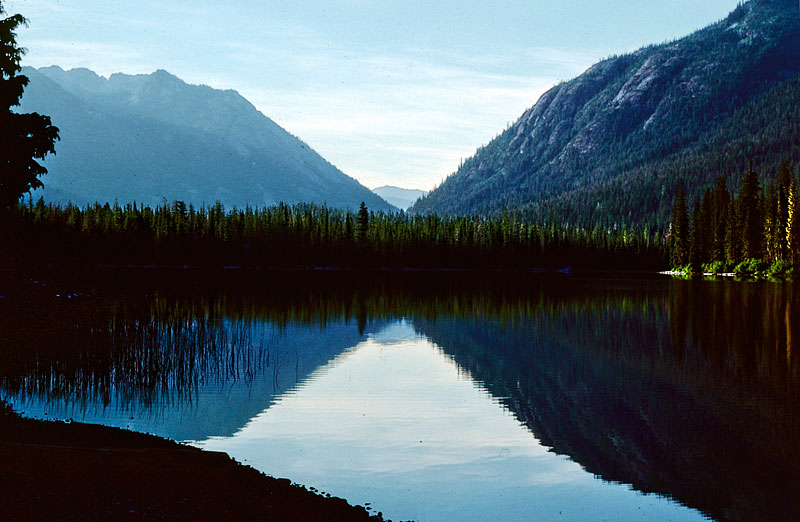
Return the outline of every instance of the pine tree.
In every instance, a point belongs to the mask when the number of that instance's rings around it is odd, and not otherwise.
[[[730,195],[727,188],[726,180],[724,176],[719,176],[713,193],[713,229],[712,250],[711,255],[712,261],[725,262],[726,258],[725,253],[725,247],[727,228],[727,223],[730,204]]]
[[[780,166],[778,174],[778,189],[776,209],[776,224],[775,237],[779,259],[790,259],[787,238],[787,229],[789,220],[788,211],[788,207],[793,181],[793,175],[789,167],[789,163],[785,161]]]
[[[730,204],[728,208],[728,213],[726,221],[725,246],[725,260],[730,265],[734,265],[740,262],[742,249],[741,244],[741,232],[738,201],[734,200]]]
[[[696,201],[694,207],[692,215],[692,221],[689,245],[690,252],[689,259],[690,264],[694,267],[698,267],[704,262],[703,243],[703,234],[702,211],[700,201]]]
[[[763,221],[764,251],[765,259],[771,263],[779,259],[779,251],[780,247],[778,241],[778,222],[777,218],[778,212],[778,197],[777,190],[774,183],[770,183],[767,189],[767,192],[763,202]]]
[[[673,220],[671,226],[670,235],[672,266],[677,268],[685,266],[689,261],[690,251],[689,220],[684,185],[682,180],[679,185],[673,212]]]
[[[703,197],[699,205],[698,226],[699,231],[697,235],[699,243],[698,247],[698,251],[700,258],[700,263],[710,262],[713,243],[714,228],[713,223],[713,199],[711,190],[707,189],[704,193]]]
[[[787,218],[786,235],[787,255],[788,259],[796,265],[800,262],[800,209],[798,209],[798,188],[794,176],[792,176],[789,187],[787,190]]]
[[[764,233],[762,214],[760,207],[760,186],[757,176],[751,166],[744,174],[737,200],[738,212],[740,220],[742,244],[742,254],[745,259],[761,258],[763,253]]]
[[[366,241],[368,231],[369,227],[369,213],[364,201],[362,201],[359,208],[357,220],[357,226],[356,230],[357,236],[357,240],[362,243]]]

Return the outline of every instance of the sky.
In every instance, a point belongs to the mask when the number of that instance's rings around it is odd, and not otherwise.
[[[105,76],[115,73],[142,74],[164,69],[190,83],[237,90],[264,114],[314,148],[323,157],[369,188],[387,185],[430,190],[458,168],[459,163],[510,125],[550,87],[576,76],[601,59],[677,38],[721,19],[737,6],[740,0],[523,0],[467,2],[456,0],[386,2],[361,0],[315,1],[211,0],[4,0],[7,14],[22,13],[30,24],[18,32],[18,42],[28,50],[22,64],[33,66],[85,67]]]

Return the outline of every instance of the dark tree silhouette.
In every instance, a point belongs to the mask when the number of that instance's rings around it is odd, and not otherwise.
[[[16,31],[19,26],[28,23],[25,18],[18,14],[6,18],[4,8],[0,0],[0,211],[16,204],[22,195],[44,185],[38,178],[48,171],[37,160],[43,159],[48,154],[55,153],[55,141],[59,139],[58,129],[52,125],[49,117],[35,113],[23,114],[12,112],[12,107],[18,106],[24,89],[28,82],[28,78],[20,73],[20,60],[25,51],[16,44]]]
[[[41,198],[36,204],[18,205],[13,213],[15,238],[0,258],[0,265],[25,266],[48,264],[125,264],[179,266],[208,266],[289,267],[408,268],[505,269],[523,271],[566,267],[600,269],[663,269],[668,259],[663,233],[645,228],[582,228],[570,224],[525,222],[516,218],[415,216],[404,213],[370,212],[366,207],[356,212],[305,204],[225,210],[220,204],[195,208],[177,202],[156,207],[96,203],[85,207],[48,205]]]
[[[673,220],[671,228],[671,261],[673,267],[681,267],[689,263],[690,246],[689,242],[690,238],[689,222],[684,184],[681,180],[679,185],[673,213]]]
[[[759,197],[762,190],[757,176],[751,167],[744,173],[737,201],[741,228],[743,257],[746,259],[751,258],[761,258],[763,251],[763,225]]]
[[[366,240],[369,226],[369,212],[364,202],[362,201],[358,212],[357,225],[357,238],[359,242],[363,242]]]

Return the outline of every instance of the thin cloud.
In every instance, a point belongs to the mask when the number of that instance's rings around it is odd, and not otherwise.
[[[69,41],[43,37],[33,30],[26,44],[32,49],[25,64],[38,66],[56,64],[66,68],[88,67],[105,76],[115,72],[147,73],[162,67],[190,82],[239,91],[267,116],[314,147],[322,156],[368,185],[399,184],[398,175],[410,186],[428,189],[457,168],[459,160],[474,153],[532,105],[545,90],[563,78],[572,77],[596,60],[595,53],[540,47],[495,49],[491,52],[462,54],[429,47],[390,51],[341,45],[300,22],[266,20],[258,24],[243,19],[241,32],[220,32],[229,22],[230,13],[220,12],[219,27],[208,27],[207,12],[202,16],[186,6],[157,7],[146,2],[138,12],[120,17],[112,7],[100,7],[93,23],[121,26],[125,38],[114,42],[94,40]],[[166,9],[170,16],[179,21],[169,38],[151,38],[164,30],[163,24],[148,25],[157,9]],[[80,17],[80,11],[65,8],[64,18]],[[43,9],[42,0],[33,0],[28,5]],[[147,35],[141,43],[131,43],[137,34]],[[204,69],[191,64],[201,55]]]
[[[305,84],[289,94],[281,89],[250,88],[242,92],[263,112],[293,133],[300,136],[330,161],[368,185],[395,183],[398,175],[411,186],[428,189],[457,168],[459,160],[472,154],[478,146],[486,143],[535,102],[542,93],[556,82],[556,78],[545,76],[530,77],[500,73],[487,73],[461,65],[422,60],[419,56],[363,56],[349,60],[349,69],[357,73],[346,82],[339,82],[336,74],[327,80]],[[330,68],[338,71],[341,59],[334,52],[328,63]]]
[[[122,66],[127,73],[145,73],[153,70],[145,56],[128,46],[124,45],[102,42],[85,41],[81,42],[58,40],[36,40],[34,46],[30,46],[24,60],[25,65],[37,67],[52,65],[58,65],[65,69],[81,67],[90,67],[99,74],[106,76],[115,72],[119,72]],[[91,61],[87,64],[87,56],[91,56]]]

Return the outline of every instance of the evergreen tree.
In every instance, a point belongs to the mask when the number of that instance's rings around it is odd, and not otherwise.
[[[726,262],[725,248],[728,216],[730,204],[730,195],[727,188],[726,180],[724,176],[718,176],[713,195],[713,234],[711,256],[711,261]]]
[[[792,176],[789,187],[787,190],[787,223],[786,232],[787,258],[797,266],[800,261],[800,209],[798,209],[798,188],[794,176]]]
[[[760,206],[760,185],[756,174],[751,167],[744,173],[737,200],[738,214],[741,228],[742,254],[745,259],[762,258],[764,237],[763,231],[762,212]]]
[[[673,212],[673,219],[670,232],[671,261],[673,267],[680,267],[685,266],[689,261],[690,251],[689,220],[684,185],[682,180],[679,185]]]
[[[790,260],[787,238],[787,229],[789,220],[788,207],[790,197],[789,195],[793,185],[793,176],[788,162],[784,161],[779,167],[778,178],[778,190],[776,208],[776,229],[774,233],[778,251],[779,259],[785,259]]]
[[[47,172],[46,168],[35,160],[43,160],[47,154],[55,153],[54,143],[58,138],[58,129],[52,125],[49,117],[35,113],[23,114],[12,112],[11,108],[18,105],[24,89],[28,82],[28,78],[20,73],[20,62],[24,50],[16,45],[16,31],[19,26],[27,23],[26,19],[19,14],[3,18],[5,11],[0,0],[0,211],[16,204],[22,195],[44,185],[38,178]]]
[[[353,220],[350,212],[349,211],[346,215],[344,227],[344,243],[348,244],[352,243],[354,235],[353,232]]]
[[[362,201],[359,208],[357,220],[357,230],[356,228],[358,242],[362,242],[366,241],[368,231],[369,227],[369,212],[364,202]]]
[[[741,261],[741,254],[742,250],[741,241],[741,231],[739,213],[739,206],[735,200],[730,203],[728,209],[728,213],[726,221],[725,246],[725,260],[729,265],[733,265]]]
[[[697,231],[696,235],[699,243],[697,248],[700,258],[700,263],[704,263],[711,260],[714,234],[713,218],[714,214],[713,209],[712,192],[708,188],[704,193],[703,197],[699,205]]]
[[[703,240],[702,233],[703,229],[701,203],[698,201],[695,203],[692,215],[692,223],[690,235],[689,248],[690,252],[689,259],[690,263],[695,267],[699,267],[703,263],[705,259],[703,251]]]
[[[773,262],[780,258],[780,244],[778,240],[778,210],[779,206],[777,189],[774,183],[769,183],[762,205],[763,209],[763,226],[764,248],[764,256],[767,261]]]

